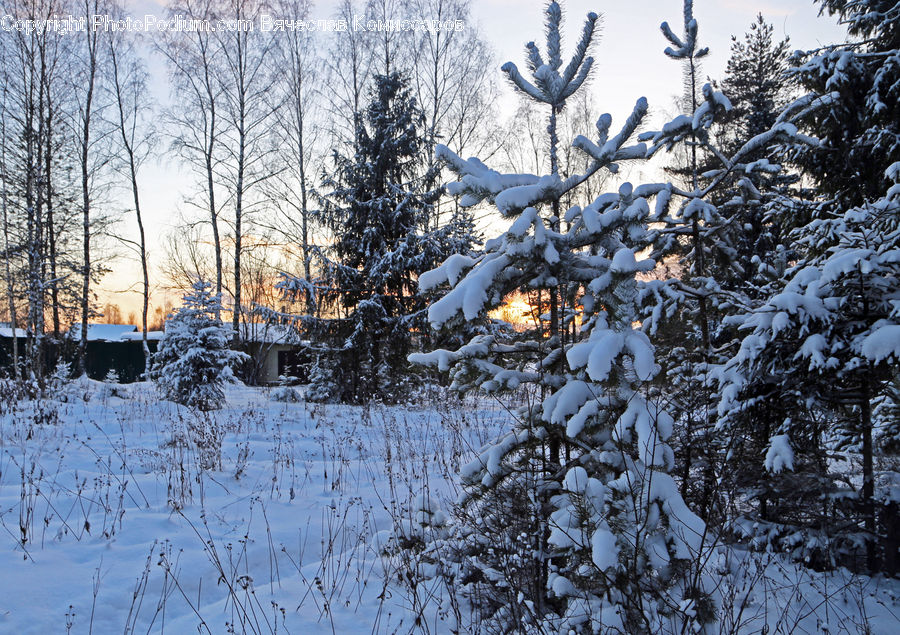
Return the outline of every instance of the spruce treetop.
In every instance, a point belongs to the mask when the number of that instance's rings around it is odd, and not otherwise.
[[[513,85],[536,101],[548,104],[558,109],[562,108],[566,100],[582,86],[589,76],[594,60],[588,54],[591,47],[599,19],[598,15],[592,12],[588,14],[583,29],[581,38],[571,59],[564,70],[560,72],[562,65],[560,28],[562,21],[562,11],[557,1],[552,1],[547,7],[545,24],[547,61],[544,60],[534,41],[526,43],[526,53],[528,60],[528,68],[532,75],[533,82],[528,81],[520,72],[514,62],[507,62],[501,68]]]

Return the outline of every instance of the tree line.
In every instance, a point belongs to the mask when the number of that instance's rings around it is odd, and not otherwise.
[[[189,289],[198,278],[209,280],[230,318],[236,346],[250,323],[261,319],[255,308],[287,309],[274,285],[279,270],[288,270],[311,282],[321,268],[318,255],[336,236],[319,210],[324,206],[320,189],[335,153],[356,147],[358,123],[378,74],[402,73],[423,114],[422,134],[475,149],[497,141],[485,124],[493,111],[489,49],[475,30],[348,31],[310,36],[309,32],[253,29],[164,31],[151,34],[89,28],[66,33],[49,30],[13,30],[2,33],[2,147],[5,320],[28,334],[16,371],[39,380],[64,344],[75,348],[76,370],[83,367],[88,323],[101,315],[96,296],[97,284],[121,252],[132,253],[141,264],[141,322],[148,371],[151,361],[146,341],[153,285]],[[153,264],[149,258],[142,168],[165,153],[184,167],[191,183],[177,226]],[[313,5],[306,0],[190,0],[169,3],[166,16],[205,21],[231,20],[259,26],[262,15],[308,19]],[[337,17],[387,19],[399,15],[425,16],[447,24],[469,17],[467,0],[372,0],[364,4],[347,0],[338,7]],[[40,20],[65,15],[122,19],[127,15],[123,2],[50,0],[38,2],[4,2],[3,11],[19,20]],[[168,104],[154,104],[147,61],[163,60],[172,96]],[[62,335],[76,323],[74,342]],[[302,308],[313,313],[311,292]]]

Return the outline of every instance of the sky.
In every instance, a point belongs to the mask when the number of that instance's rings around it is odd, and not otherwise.
[[[592,82],[589,86],[599,107],[612,115],[615,130],[628,115],[639,96],[648,98],[652,116],[660,122],[664,112],[671,112],[673,101],[682,91],[681,65],[662,54],[667,44],[658,27],[662,21],[668,21],[677,34],[683,30],[682,0],[566,0],[561,2],[564,12],[564,62],[578,38],[587,12],[594,11],[601,15],[601,36],[593,51],[595,62]],[[812,0],[694,0],[694,14],[699,24],[700,45],[710,47],[710,55],[703,61],[703,73],[712,78],[722,78],[730,50],[732,34],[743,35],[760,12],[774,26],[776,38],[790,37],[791,49],[811,49],[844,39],[844,31],[833,18],[820,17]],[[543,51],[544,0],[473,0],[469,26],[478,29],[495,52],[497,80],[501,64],[511,60],[524,69],[524,43],[534,39]],[[191,187],[190,176],[163,146],[158,157],[143,167],[140,177],[151,267],[163,257],[162,238],[174,230],[178,211]],[[120,305],[125,316],[139,308],[139,263],[120,258],[115,262],[114,272],[106,276],[98,289],[101,303],[112,302]],[[170,101],[165,65],[152,55],[148,61],[153,99],[160,106]],[[129,6],[134,16],[150,14],[162,16],[165,2],[158,0],[133,0]],[[340,0],[321,0],[312,6],[311,19],[331,18]],[[133,214],[123,214],[120,232],[135,232]],[[506,115],[515,107],[511,91],[507,89],[500,105]],[[161,305],[167,299],[165,290],[153,289],[152,304]],[[177,304],[179,300],[171,293],[167,298]]]

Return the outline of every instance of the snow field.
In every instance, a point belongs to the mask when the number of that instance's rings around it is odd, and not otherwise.
[[[152,384],[117,386],[82,380],[59,389],[56,401],[7,403],[0,407],[0,555],[4,572],[0,580],[0,633],[180,633],[361,632],[409,630],[411,621],[401,593],[384,590],[393,580],[394,560],[382,556],[379,544],[422,492],[434,488],[435,497],[446,492],[444,476],[457,468],[470,443],[484,443],[500,421],[498,413],[441,409],[328,406],[275,402],[267,390],[228,385],[226,408],[204,415],[159,399]]]
[[[203,416],[159,398],[152,384],[117,385],[81,380],[61,387],[44,402],[3,400],[0,410],[0,633],[313,633],[450,632],[440,609],[448,594],[439,584],[415,578],[427,567],[411,552],[398,551],[390,536],[426,536],[425,521],[441,524],[458,496],[457,476],[488,442],[510,428],[510,414],[492,401],[477,397],[463,402],[442,393],[421,396],[421,403],[395,407],[328,406],[277,401],[279,391],[228,385],[226,408]],[[782,632],[895,634],[900,624],[900,585],[895,581],[853,575],[841,569],[826,576],[789,563],[777,555],[717,547],[706,552],[706,584],[714,593],[722,633]]]

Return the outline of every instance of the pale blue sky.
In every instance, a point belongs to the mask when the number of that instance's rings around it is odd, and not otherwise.
[[[682,0],[565,0],[562,4],[566,18],[564,47],[568,51],[576,40],[586,14],[592,10],[602,15],[601,38],[594,50],[595,70],[590,90],[594,92],[598,106],[613,115],[615,128],[630,111],[636,99],[642,96],[648,97],[652,111],[670,110],[674,97],[681,92],[681,67],[662,53],[666,43],[659,30],[659,24],[665,20],[680,34],[682,19]],[[714,78],[721,78],[729,55],[732,34],[742,35],[760,12],[774,25],[776,37],[790,36],[792,49],[809,49],[843,39],[844,33],[833,18],[817,17],[817,8],[811,0],[695,0],[694,12],[700,26],[700,42],[712,50],[703,67],[704,73]],[[495,50],[498,70],[503,61],[512,60],[522,67],[524,43],[534,39],[543,49],[543,0],[472,0],[472,20]],[[151,263],[163,257],[160,240],[172,227],[172,223],[189,187],[190,179],[168,152],[162,159],[145,167],[140,178],[151,251]],[[121,293],[131,282],[139,279],[137,263],[121,262],[115,265],[116,272],[103,281],[101,294],[121,305],[126,315],[138,305],[139,293]],[[165,69],[159,60],[151,61],[152,91],[157,104],[168,100]],[[138,17],[148,13],[162,15],[164,2],[153,0],[134,0],[131,4],[132,13]],[[331,17],[339,0],[322,0],[313,6],[312,19]],[[130,213],[124,220],[122,229],[128,232],[134,223]],[[154,292],[154,300],[162,304],[163,292]]]

